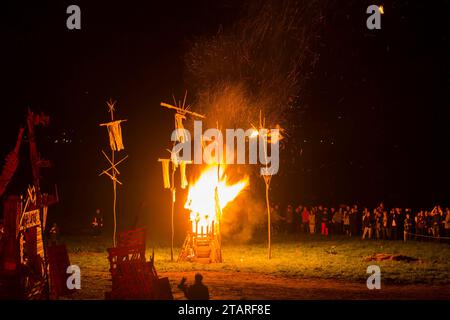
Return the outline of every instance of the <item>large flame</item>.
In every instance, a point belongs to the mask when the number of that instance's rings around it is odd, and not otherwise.
[[[216,166],[212,166],[203,171],[196,183],[192,184],[189,189],[187,200],[185,204],[185,208],[191,211],[190,218],[192,225],[192,232],[199,234],[207,234],[213,231],[214,223],[216,219],[216,187],[217,189],[219,206],[221,211],[225,208],[227,204],[234,200],[239,194],[248,184],[248,178],[246,177],[237,183],[232,185],[227,185],[227,177],[221,169],[218,177],[218,169]]]

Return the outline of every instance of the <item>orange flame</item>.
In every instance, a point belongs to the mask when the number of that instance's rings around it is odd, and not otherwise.
[[[218,192],[218,198],[219,206],[221,210],[225,208],[227,204],[234,200],[239,194],[248,184],[248,177],[246,177],[237,183],[232,185],[227,184],[227,177],[221,169],[218,177],[217,166],[211,166],[205,170],[195,184],[191,185],[189,189],[187,200],[185,204],[185,208],[191,211],[190,218],[192,225],[192,232],[199,234],[207,234],[213,231],[213,224],[216,219],[216,187]]]

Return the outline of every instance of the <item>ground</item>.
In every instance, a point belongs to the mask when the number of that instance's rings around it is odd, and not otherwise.
[[[164,246],[154,247],[156,268],[160,277],[169,277],[175,299],[183,299],[183,294],[176,288],[180,280],[185,275],[191,283],[196,272],[201,272],[204,277],[204,282],[209,288],[213,299],[249,300],[254,299],[450,299],[450,245],[445,243],[411,241],[407,243],[399,241],[364,241],[342,237],[331,239],[301,237],[297,239],[292,238],[273,244],[273,258],[269,261],[267,257],[267,249],[264,243],[235,244],[224,242],[223,247],[224,263],[206,265],[190,263],[178,263],[170,261],[170,248]],[[68,237],[63,239],[68,247],[71,263],[80,266],[82,275],[82,289],[69,298],[73,299],[104,299],[104,291],[110,291],[110,277],[106,249],[108,241],[104,238],[85,237]],[[368,265],[377,264],[381,269],[381,290],[368,290],[366,285]],[[383,261],[367,261],[367,257],[378,253],[399,254],[418,259],[412,262],[387,260]],[[146,253],[150,256],[151,250]]]

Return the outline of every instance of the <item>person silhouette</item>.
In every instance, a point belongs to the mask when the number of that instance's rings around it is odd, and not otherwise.
[[[210,299],[208,287],[204,285],[202,281],[203,277],[200,273],[196,273],[195,278],[195,282],[193,285],[187,286],[185,283],[187,279],[184,276],[178,286],[178,288],[184,292],[185,297],[189,300],[208,300]]]

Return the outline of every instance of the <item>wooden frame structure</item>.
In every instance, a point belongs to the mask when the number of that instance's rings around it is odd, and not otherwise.
[[[116,247],[108,249],[108,259],[110,263],[110,271],[112,278],[112,291],[104,293],[107,300],[122,300],[126,299],[139,300],[155,299],[168,300],[173,299],[168,278],[159,278],[154,265],[154,252],[149,262],[146,259],[145,255],[146,249],[146,228],[140,228],[135,230],[131,230],[120,233],[118,239]]]

